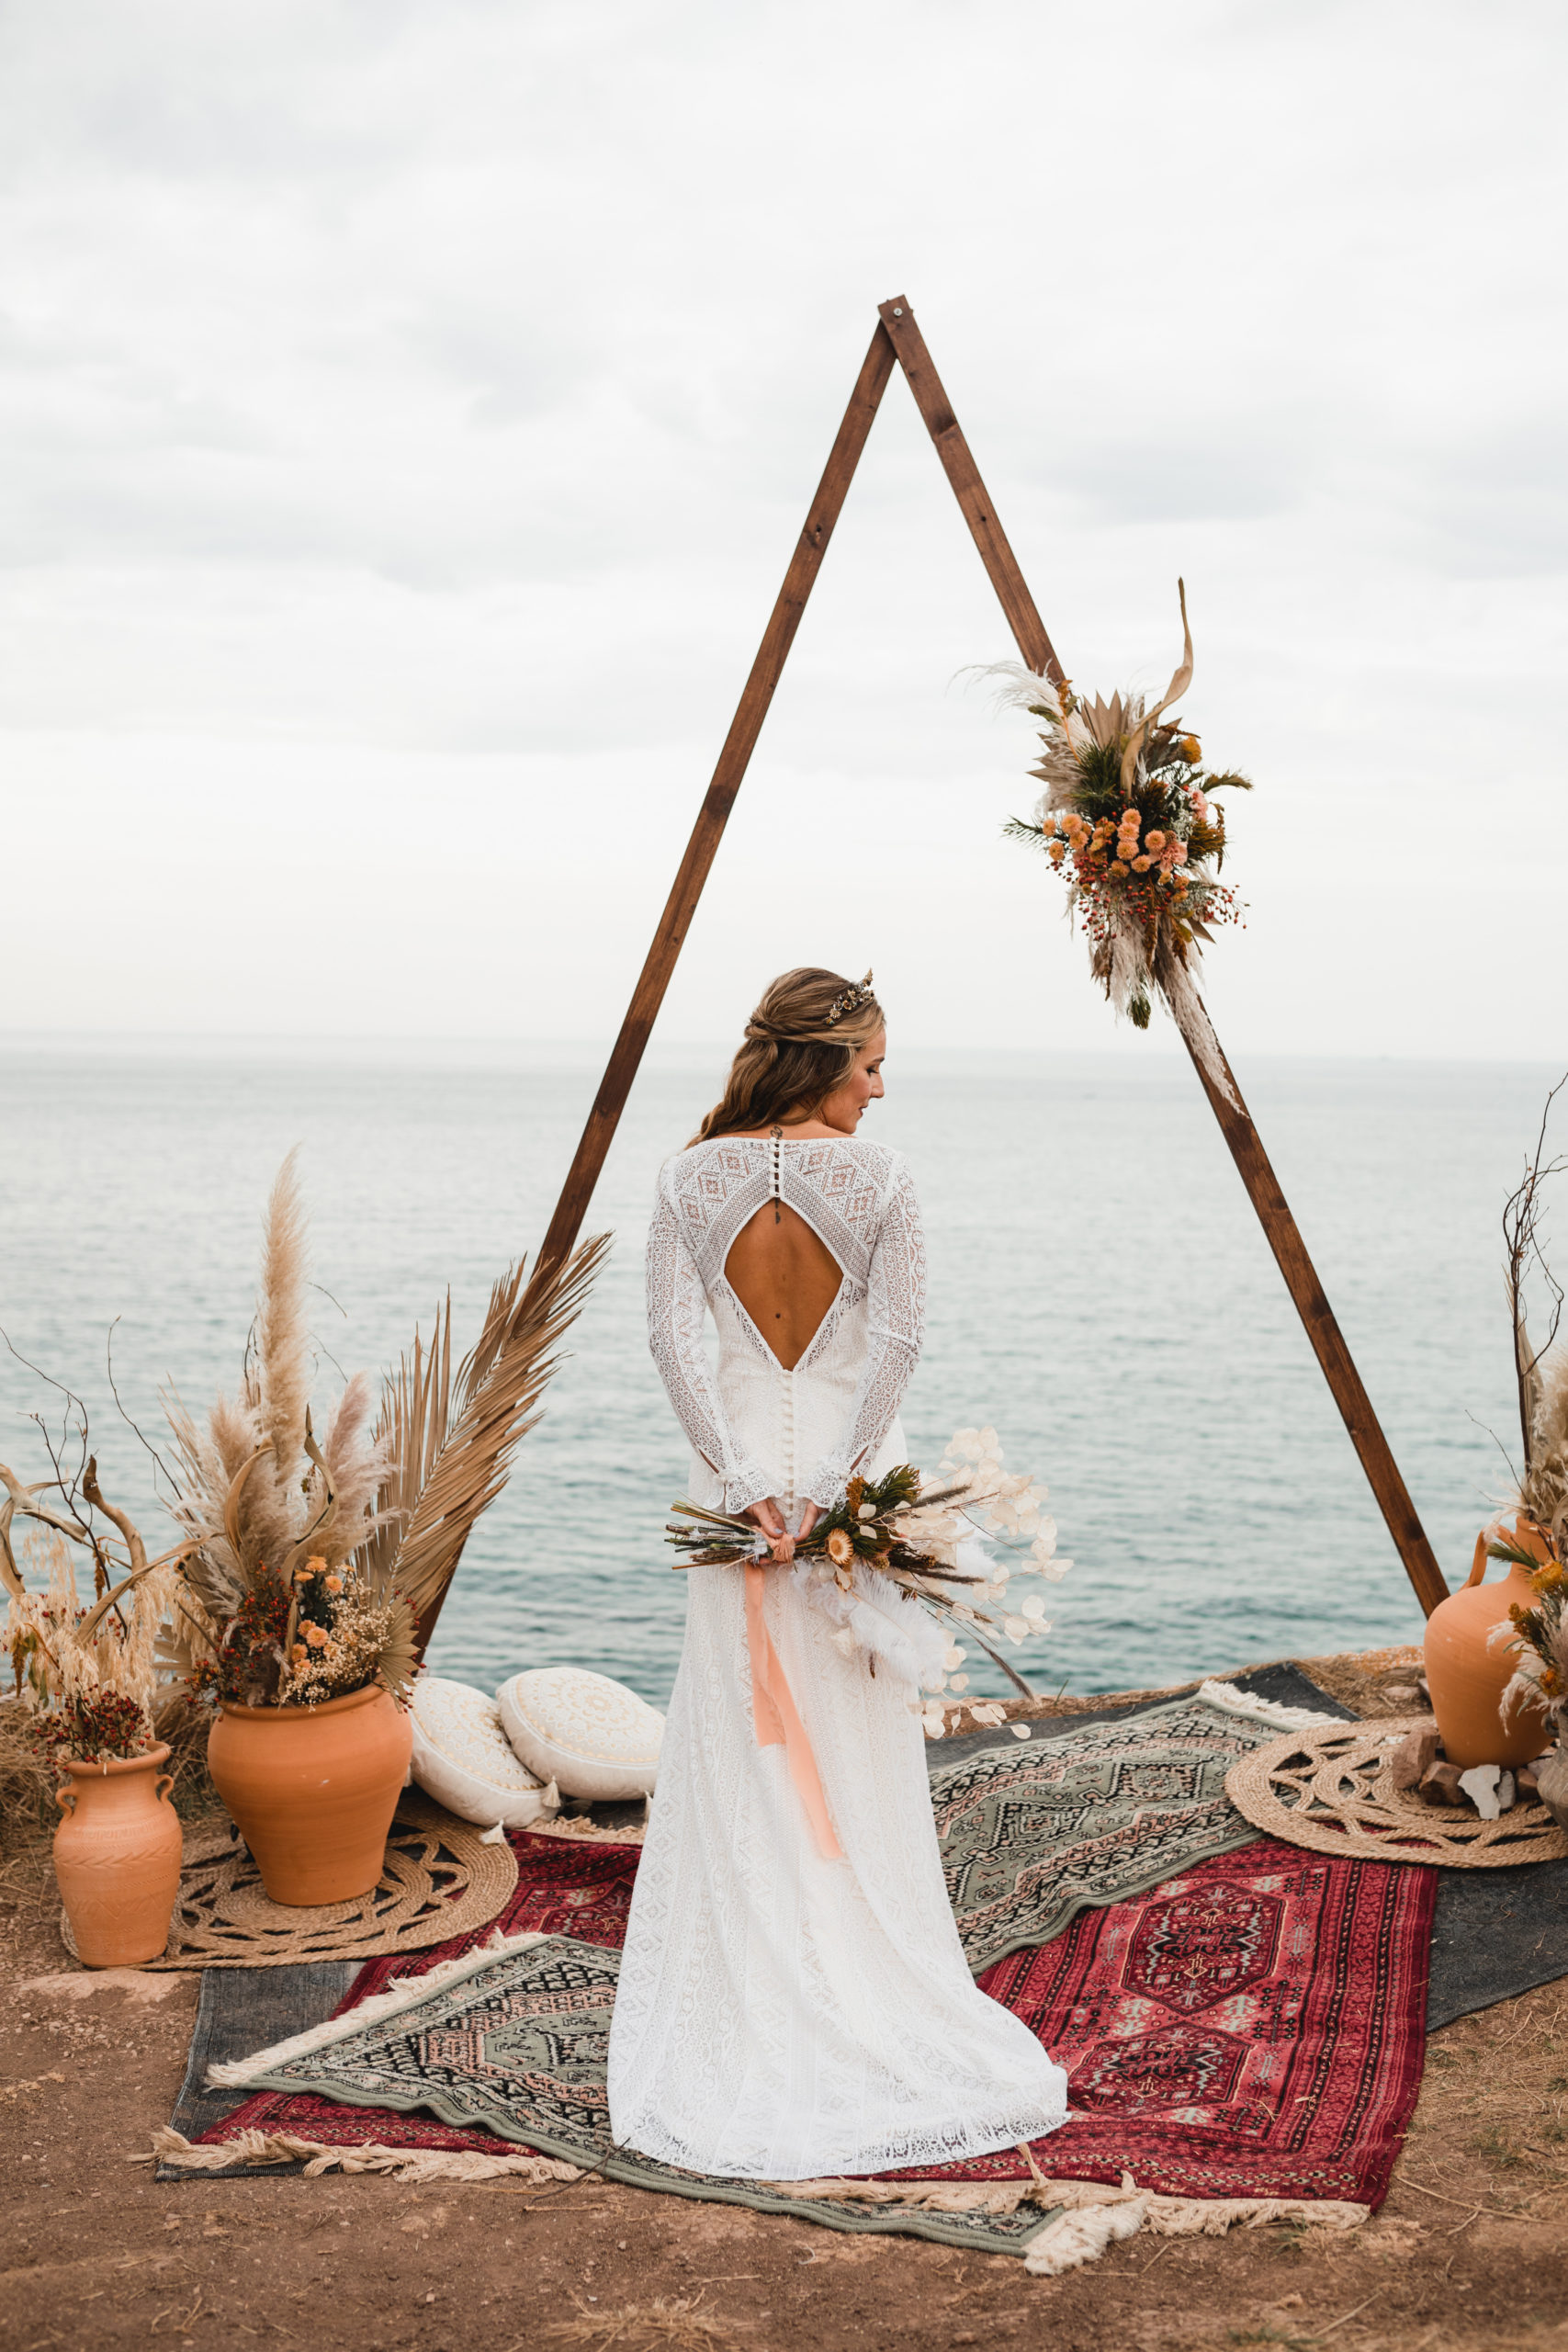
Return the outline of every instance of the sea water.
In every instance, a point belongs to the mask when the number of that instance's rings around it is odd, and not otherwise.
[[[1251,1207],[1189,1064],[1149,1039],[1146,1051],[1072,1057],[897,1055],[863,1131],[908,1155],[922,1198],[931,1259],[928,1341],[903,1412],[912,1459],[931,1465],[956,1427],[994,1424],[1010,1464],[1044,1478],[1071,1574],[1048,1592],[1049,1634],[1010,1654],[1035,1688],[1089,1692],[1170,1681],[1226,1665],[1418,1639],[1421,1614]],[[162,1384],[196,1408],[237,1382],[254,1300],[262,1206],[275,1168],[295,1143],[311,1210],[320,1418],[346,1371],[387,1366],[450,1294],[456,1347],[469,1344],[493,1278],[540,1238],[598,1080],[591,1048],[85,1043],[38,1040],[0,1053],[0,1456],[29,1484],[49,1473],[39,1412],[60,1441],[68,1387],[85,1402],[104,1487],[156,1542],[170,1535],[157,1496]],[[1518,1447],[1498,1224],[1555,1074],[1519,1065],[1254,1060],[1237,1074],[1441,1566],[1457,1582]],[[571,1661],[620,1677],[658,1704],[667,1701],[680,1650],[685,1592],[662,1534],[689,1459],[646,1347],[640,1255],[656,1172],[716,1094],[723,1055],[668,1052],[639,1077],[588,1219],[615,1243],[503,1493],[470,1538],[434,1641],[432,1668],[489,1687],[522,1667]],[[975,1687],[1004,1688],[982,1660]]]

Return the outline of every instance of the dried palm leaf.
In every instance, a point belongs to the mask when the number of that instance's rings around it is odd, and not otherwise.
[[[515,1446],[538,1419],[537,1403],[561,1359],[555,1350],[582,1306],[612,1238],[602,1234],[581,1246],[568,1261],[547,1268],[524,1287],[525,1261],[521,1261],[495,1283],[479,1340],[453,1378],[450,1372],[450,1302],[437,1319],[434,1341],[426,1354],[419,1340],[386,1385],[376,1436],[396,1464],[380,1489],[378,1510],[390,1517],[358,1556],[373,1583],[382,1590],[393,1585],[417,1612],[423,1645],[430,1632],[473,1524],[505,1485]]]
[[[389,1625],[381,1648],[378,1679],[394,1698],[405,1702],[420,1662],[419,1623],[410,1604],[396,1594],[388,1602]]]
[[[417,1328],[412,1349],[400,1359],[397,1372],[384,1381],[381,1412],[374,1434],[376,1443],[389,1445],[390,1458],[378,1498],[381,1524],[358,1554],[358,1561],[378,1590],[389,1589],[400,1551],[425,1485],[445,1445],[453,1399],[451,1356],[451,1306],[449,1294],[435,1317],[434,1338],[427,1348]],[[520,1269],[509,1276],[513,1302]],[[497,1292],[492,1290],[491,1314]]]

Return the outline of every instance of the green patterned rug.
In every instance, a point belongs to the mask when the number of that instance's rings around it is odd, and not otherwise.
[[[1288,1730],[1332,1719],[1309,1709],[1283,1705],[1211,1681],[1197,1691],[1117,1720],[1090,1723],[1023,1742],[1003,1737],[945,1763],[931,1759],[931,1788],[949,1892],[970,1967],[976,1974],[1014,1951],[1051,1941],[1083,1908],[1111,1905],[1145,1892],[1200,1860],[1240,1847],[1258,1835],[1224,1796],[1224,1776],[1233,1763]]]
[[[1033,2204],[1031,2182],[844,2183],[838,2198],[810,2194],[827,2183],[771,2184],[704,2176],[615,2150],[609,2133],[605,2073],[609,2030],[621,1956],[617,1951],[558,1936],[517,1938],[401,1982],[346,2014],[272,2050],[213,2069],[209,2080],[222,2088],[309,2093],[352,2106],[431,2115],[457,2129],[482,2128],[501,2140],[635,2186],[797,2216],[840,2230],[919,2235],[982,2252],[1021,2255],[1064,2208]]]

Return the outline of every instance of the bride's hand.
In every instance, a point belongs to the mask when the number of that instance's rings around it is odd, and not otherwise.
[[[820,1509],[813,1501],[807,1500],[803,1507],[800,1523],[795,1534],[795,1542],[804,1542],[821,1515]]]
[[[743,1515],[752,1521],[769,1542],[772,1559],[775,1564],[784,1565],[793,1561],[795,1539],[788,1532],[775,1499],[770,1498],[749,1508]]]

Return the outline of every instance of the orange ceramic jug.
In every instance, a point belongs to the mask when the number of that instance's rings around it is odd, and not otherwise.
[[[1550,1555],[1544,1539],[1521,1517],[1511,1529],[1496,1522],[1478,1535],[1472,1571],[1466,1584],[1437,1607],[1426,1623],[1425,1648],[1427,1680],[1445,1756],[1462,1770],[1487,1763],[1514,1767],[1532,1761],[1550,1743],[1550,1728],[1543,1708],[1529,1705],[1514,1710],[1505,1726],[1500,1705],[1503,1690],[1518,1667],[1519,1651],[1506,1639],[1491,1642],[1495,1628],[1507,1625],[1510,1605],[1532,1606],[1535,1599],[1526,1569],[1514,1563],[1507,1576],[1495,1583],[1484,1584],[1488,1542],[1500,1535],[1543,1561]]]
[[[98,1762],[61,1759],[72,1784],[56,1794],[67,1815],[55,1834],[52,1849],[57,1881],[79,1959],[87,1968],[137,1966],[164,1953],[180,1877],[183,1838],[179,1821],[167,1799],[174,1780],[158,1770],[171,1752],[164,1744],[143,1755]]]
[[[357,1898],[375,1887],[382,1872],[387,1838],[410,1767],[412,1734],[409,1718],[379,1682],[312,1707],[290,1705],[254,1708],[223,1701],[209,1739],[208,1770],[256,1863],[268,1896],[281,1905],[311,1906]]]

